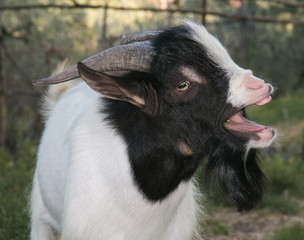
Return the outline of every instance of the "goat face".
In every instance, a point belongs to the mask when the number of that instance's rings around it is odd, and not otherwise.
[[[253,76],[251,71],[242,69],[233,62],[226,51],[217,40],[207,33],[205,29],[188,21],[185,25],[159,35],[154,41],[158,53],[154,59],[154,70],[167,91],[164,95],[166,112],[171,120],[170,124],[176,128],[180,127],[181,136],[188,136],[184,141],[192,148],[192,152],[200,152],[200,149],[209,154],[206,172],[206,179],[213,189],[219,189],[226,195],[228,200],[236,203],[239,211],[249,210],[260,201],[265,190],[265,178],[256,161],[256,152],[254,148],[261,148],[269,146],[276,136],[274,129],[251,122],[245,118],[244,107],[254,104],[260,106],[269,102],[274,88],[260,79]]]
[[[223,46],[200,25],[187,21],[182,25],[159,33],[152,39],[140,43],[130,43],[120,47],[132,49],[127,59],[121,60],[122,64],[113,57],[109,60],[115,69],[97,66],[105,56],[118,54],[116,50],[106,51],[99,56],[83,61],[66,72],[64,81],[79,76],[75,73],[76,69],[84,81],[93,89],[108,98],[107,118],[123,137],[128,145],[128,152],[135,181],[146,197],[154,201],[163,199],[178,186],[181,181],[189,180],[204,157],[208,158],[206,173],[207,182],[211,183],[213,189],[222,189],[229,201],[236,203],[239,210],[249,210],[259,202],[265,189],[264,185],[265,179],[256,161],[254,148],[269,146],[274,139],[275,131],[267,127],[253,123],[245,118],[243,109],[251,104],[262,105],[271,100],[272,86],[253,76],[251,71],[242,69],[233,62]],[[116,70],[126,70],[130,72],[120,76],[104,72]],[[133,49],[133,44],[137,44],[141,47]],[[142,47],[148,43],[149,47]],[[59,81],[56,76],[54,82]]]
[[[270,101],[273,88],[270,84],[265,84],[264,81],[253,76],[251,70],[245,70],[237,66],[231,59],[226,51],[218,41],[214,38],[203,28],[190,22],[183,26],[173,29],[160,34],[154,39],[154,43],[157,53],[152,64],[153,68],[152,72],[156,73],[162,87],[161,91],[163,100],[159,103],[166,102],[160,107],[167,110],[163,112],[169,113],[172,120],[178,119],[175,125],[186,126],[184,130],[180,130],[184,135],[192,129],[191,135],[199,137],[189,145],[195,146],[195,142],[199,144],[198,148],[204,145],[213,138],[217,138],[236,149],[240,148],[254,148],[265,147],[271,144],[275,135],[275,131],[271,128],[256,124],[248,120],[244,116],[244,108],[249,105],[264,105]],[[201,134],[197,134],[199,129],[202,129]],[[192,126],[197,123],[198,126]]]

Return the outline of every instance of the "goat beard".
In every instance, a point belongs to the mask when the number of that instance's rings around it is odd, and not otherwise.
[[[264,195],[267,190],[267,180],[260,168],[258,163],[256,149],[251,149],[247,151],[237,150],[231,148],[227,146],[225,147],[220,146],[211,153],[207,162],[205,176],[207,187],[207,189],[211,190],[211,193],[222,197],[231,204],[236,205],[238,211],[242,212],[244,211],[248,211],[257,206],[258,203],[262,200]]]

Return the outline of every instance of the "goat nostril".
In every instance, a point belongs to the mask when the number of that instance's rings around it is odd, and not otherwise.
[[[264,86],[264,82],[260,81],[255,81],[250,83],[247,85],[247,87],[248,89],[257,90],[263,87]]]
[[[263,80],[251,75],[251,76],[247,78],[246,83],[246,87],[249,89],[253,90],[257,90],[262,88],[266,85],[265,84],[264,80]]]
[[[268,93],[271,94],[273,93],[274,89],[274,87],[272,85],[268,84],[269,88],[269,89]]]

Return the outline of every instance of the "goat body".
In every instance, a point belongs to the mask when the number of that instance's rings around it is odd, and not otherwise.
[[[37,222],[32,230],[36,235],[32,238],[42,240],[53,234],[62,234],[63,239],[173,239],[187,239],[193,229],[193,224],[195,220],[195,202],[193,198],[193,189],[190,182],[181,184],[175,192],[163,202],[154,204],[147,201],[137,189],[133,181],[126,146],[123,139],[105,122],[106,115],[101,113],[99,95],[95,93],[85,84],[81,83],[64,94],[53,110],[42,139],[38,155],[38,159],[43,161],[38,162],[34,183],[33,196],[33,202],[41,206],[33,211],[33,217]],[[176,211],[177,207],[184,211]]]
[[[51,86],[46,101],[55,103],[48,113],[48,117],[39,148],[37,166],[34,178],[32,196],[32,221],[31,240],[46,240],[60,238],[67,240],[87,239],[136,240],[188,240],[194,236],[199,208],[195,199],[196,192],[192,179],[193,174],[204,158],[208,159],[206,170],[207,179],[226,194],[229,201],[236,204],[239,211],[251,209],[260,201],[264,190],[264,176],[256,163],[254,147],[267,147],[273,141],[275,134],[274,130],[247,120],[243,115],[243,108],[252,104],[263,105],[271,100],[272,87],[252,75],[251,71],[240,68],[231,59],[222,45],[200,25],[187,21],[180,26],[161,32],[156,32],[156,36],[145,38],[149,46],[149,55],[144,61],[145,66],[141,72],[139,67],[128,69],[123,68],[114,70],[128,70],[123,74],[107,73],[91,66],[79,63],[76,68],[81,78],[85,81],[65,91],[67,83]],[[71,72],[65,72],[65,81],[75,75],[75,65]],[[56,84],[62,75],[56,75]]]

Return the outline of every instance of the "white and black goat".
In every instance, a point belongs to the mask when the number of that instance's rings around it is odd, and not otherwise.
[[[264,105],[271,100],[272,86],[253,76],[251,70],[244,70],[234,63],[222,45],[200,25],[186,20],[181,25],[161,32],[143,33],[124,38],[121,45],[99,53],[57,75],[33,82],[40,85],[58,83],[81,77],[85,81],[65,91],[66,83],[50,87],[48,99],[55,101],[49,112],[38,153],[38,161],[33,184],[31,240],[61,239],[66,240],[187,240],[192,238],[196,227],[197,204],[195,198],[195,188],[191,179],[201,162],[206,158],[206,179],[213,188],[220,189],[231,203],[235,203],[239,211],[251,210],[261,199],[265,188],[265,178],[256,161],[255,149],[269,146],[275,137],[275,130],[246,120],[243,109],[249,105]]]

